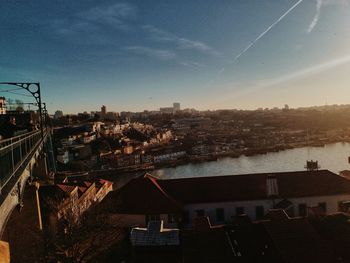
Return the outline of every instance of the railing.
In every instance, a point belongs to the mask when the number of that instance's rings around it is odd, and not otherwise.
[[[30,155],[34,152],[36,148],[41,142],[42,136],[40,131],[35,131],[27,133],[4,140],[0,140],[0,193],[6,185],[27,160]]]

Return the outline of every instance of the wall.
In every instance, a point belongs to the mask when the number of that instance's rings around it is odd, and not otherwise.
[[[269,209],[273,208],[273,200],[254,200],[252,201],[226,202],[210,203],[206,203],[190,204],[185,206],[185,210],[189,212],[190,225],[196,215],[196,210],[202,209],[205,210],[205,215],[209,217],[212,224],[219,224],[224,222],[216,222],[216,208],[223,208],[225,212],[225,222],[228,222],[236,215],[236,207],[245,207],[245,212],[252,220],[256,220],[256,206],[264,206],[264,212],[267,213]],[[325,202],[327,209],[327,214],[334,213],[338,211],[338,202],[350,200],[350,195],[338,195],[334,196],[321,196],[313,197],[293,198],[287,199],[292,202],[294,206],[294,212],[295,216],[299,216],[298,205],[305,203],[308,207],[317,206],[321,202]],[[283,199],[276,199],[274,203],[277,203]]]
[[[42,144],[36,151],[19,177],[17,181],[12,183],[13,187],[6,193],[3,193],[4,197],[0,197],[5,199],[0,199],[0,239],[5,228],[7,222],[14,208],[19,204],[18,187],[18,182],[20,182],[21,189],[20,190],[22,197],[25,189],[26,183],[32,172],[30,168],[34,167],[35,164],[39,158],[39,153],[41,152]],[[11,184],[11,181],[8,183]],[[37,208],[32,208],[35,209]]]
[[[131,227],[136,227],[134,226],[143,227],[147,227],[146,220],[146,216],[144,215],[121,214],[120,214],[114,214],[113,219],[118,226],[130,228]],[[166,228],[175,228],[178,226],[177,223],[169,223],[168,220],[168,214],[161,214],[160,216],[160,220],[163,220],[163,226]]]

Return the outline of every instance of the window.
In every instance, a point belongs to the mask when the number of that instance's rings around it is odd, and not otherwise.
[[[324,212],[326,213],[327,211],[327,206],[326,202],[320,202],[318,205],[323,211]]]
[[[205,213],[203,209],[198,209],[200,210],[196,210],[196,213],[197,217],[201,217],[205,215]]]
[[[160,219],[160,215],[146,215],[146,223],[148,223],[150,221],[159,221]]]
[[[176,223],[176,216],[173,214],[168,214],[168,223]]]
[[[307,208],[306,204],[299,204],[299,216],[306,216],[307,212]]]
[[[241,215],[245,213],[245,211],[244,207],[236,207],[236,215]]]
[[[216,220],[217,222],[221,222],[225,221],[225,212],[223,208],[217,208],[216,211]]]
[[[189,224],[190,219],[189,218],[189,211],[184,211],[183,215],[182,216],[182,223],[185,224]]]
[[[347,213],[348,212],[350,211],[350,202],[348,201],[339,201],[338,204],[338,211]]]
[[[256,219],[262,219],[264,216],[264,206],[256,206]]]

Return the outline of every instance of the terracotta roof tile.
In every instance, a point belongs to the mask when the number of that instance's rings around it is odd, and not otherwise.
[[[61,184],[57,184],[57,187],[60,189],[64,192],[68,194],[70,194],[76,187],[77,186],[71,185]]]

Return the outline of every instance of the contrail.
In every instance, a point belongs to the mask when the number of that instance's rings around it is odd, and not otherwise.
[[[258,41],[265,35],[274,27],[286,16],[298,6],[303,0],[300,0],[296,3],[290,8],[281,16],[273,23],[263,32],[241,51],[230,63],[231,64],[235,63],[242,55],[248,51],[251,47],[255,45],[257,41]],[[224,69],[220,70],[223,71]]]
[[[311,32],[317,24],[318,22],[321,11],[322,4],[322,0],[317,0],[316,11],[316,13],[307,31],[308,33],[312,33]]]

